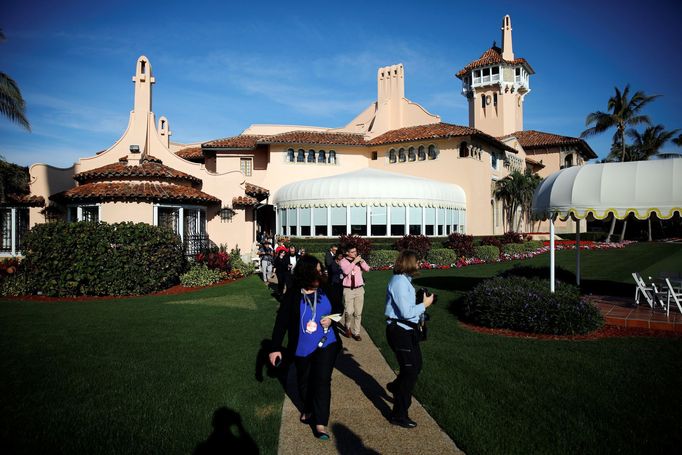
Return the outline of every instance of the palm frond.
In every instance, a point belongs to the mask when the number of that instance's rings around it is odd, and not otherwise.
[[[6,117],[11,121],[17,123],[29,131],[31,130],[30,124],[25,114],[26,105],[19,88],[15,81],[5,73],[0,72],[0,113]]]

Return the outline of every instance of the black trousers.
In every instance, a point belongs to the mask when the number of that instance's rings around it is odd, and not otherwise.
[[[307,357],[295,357],[295,362],[297,373],[297,383],[300,396],[304,406],[303,413],[312,415],[312,422],[317,425],[327,425],[329,420],[331,393],[331,378],[334,366],[339,350],[339,342],[335,342],[324,348],[317,349]]]
[[[389,345],[395,354],[399,365],[399,373],[397,379],[393,382],[394,394],[394,404],[392,413],[392,417],[399,419],[403,419],[408,418],[408,410],[411,404],[412,399],[412,395],[417,379],[422,367],[422,356],[417,336],[413,330],[408,330],[401,327],[394,323],[387,324],[386,332]]]

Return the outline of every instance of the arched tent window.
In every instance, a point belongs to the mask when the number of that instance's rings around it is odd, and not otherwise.
[[[416,154],[415,149],[414,147],[410,147],[408,150],[408,161],[415,161],[416,159]]]
[[[318,155],[317,162],[320,163],[326,163],[326,153],[324,150],[320,150],[319,152],[318,150]]]
[[[405,150],[404,148],[400,148],[398,152],[398,158],[399,162],[405,162],[406,160],[406,155]]]
[[[308,151],[307,162],[310,163],[314,163],[315,161],[315,150],[312,150],[312,149]]]
[[[287,161],[290,162],[294,162],[295,160],[295,154],[294,149],[291,148],[287,150]]]
[[[299,149],[297,153],[297,162],[305,162],[305,152],[303,149]]]
[[[418,147],[418,159],[419,161],[423,161],[426,160],[426,153],[425,148],[423,145]]]
[[[464,158],[469,156],[469,151],[468,142],[464,141],[460,143],[459,152],[459,156],[460,158]]]
[[[396,163],[396,153],[395,149],[390,149],[389,154],[389,162],[392,163]]]
[[[330,150],[329,152],[328,159],[328,163],[331,164],[336,164],[336,153],[334,150]]]
[[[437,148],[433,144],[428,146],[428,159],[430,160],[435,160],[438,154]]]

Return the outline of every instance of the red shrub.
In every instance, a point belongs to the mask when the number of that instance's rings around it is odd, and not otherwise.
[[[502,235],[500,240],[502,244],[519,243],[517,244],[523,243],[523,238],[522,234],[517,232],[511,231],[509,231]]]
[[[354,246],[357,250],[359,255],[366,258],[370,256],[372,248],[372,244],[370,240],[356,235],[341,235],[338,240],[338,244],[341,250],[345,251]]]
[[[222,251],[218,252],[198,253],[195,257],[195,261],[200,264],[204,264],[210,269],[216,269],[225,272],[230,272],[232,268],[230,261],[230,256],[227,252]]]
[[[449,248],[454,250],[458,256],[471,257],[475,254],[474,253],[473,236],[462,234],[457,233],[453,233],[448,236],[448,240],[444,243],[445,247]]]
[[[0,260],[0,277],[4,277],[6,276],[15,274],[20,269],[21,265],[19,259],[15,258],[9,258]]]
[[[431,240],[427,237],[423,235],[406,235],[396,241],[394,245],[394,248],[399,251],[407,250],[411,250],[415,252],[419,260],[424,260],[431,248]]]
[[[498,247],[496,248],[501,248],[503,243],[503,242],[500,238],[493,236],[485,236],[487,237],[483,237],[480,241],[480,245],[490,245]]]

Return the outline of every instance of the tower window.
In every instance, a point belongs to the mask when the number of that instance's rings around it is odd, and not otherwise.
[[[320,163],[326,163],[326,153],[324,150],[320,150],[319,152],[318,150],[318,155],[317,162]]]
[[[469,156],[469,151],[468,142],[464,141],[460,143],[459,152],[459,157],[461,158],[465,158]]]
[[[294,149],[291,148],[287,150],[287,161],[290,162],[294,162],[295,160],[295,154]]]
[[[396,153],[395,149],[390,149],[389,154],[389,162],[392,163],[396,163]]]
[[[328,163],[331,164],[336,164],[336,153],[334,150],[330,150],[329,152],[328,159]]]
[[[518,67],[516,68],[515,69],[515,82],[520,82],[521,80],[521,69],[522,68]]]
[[[309,150],[308,153],[307,162],[312,163],[316,162],[315,161],[315,151],[313,150]]]
[[[400,148],[398,152],[398,158],[399,162],[404,162],[406,161],[406,157],[405,150],[404,148]]]
[[[473,78],[474,84],[477,84],[481,82],[481,71],[479,70],[474,70],[474,80]]]
[[[437,156],[438,152],[435,146],[436,145],[431,144],[433,145],[429,145],[428,150],[428,159],[431,160],[435,160]]]
[[[408,161],[410,161],[411,162],[416,160],[416,155],[414,147],[410,147],[408,150]]]
[[[297,153],[297,159],[296,161],[300,163],[305,162],[305,152],[303,149],[299,149]]]
[[[144,75],[146,71],[146,63],[145,61],[141,61],[140,64],[140,71],[142,75]]]
[[[491,75],[491,79],[494,83],[494,81],[499,81],[499,74],[500,68],[498,67],[492,67],[491,71],[492,77]]]
[[[423,146],[419,146],[418,151],[418,159],[419,161],[423,161],[426,160],[426,156],[425,147]]]

